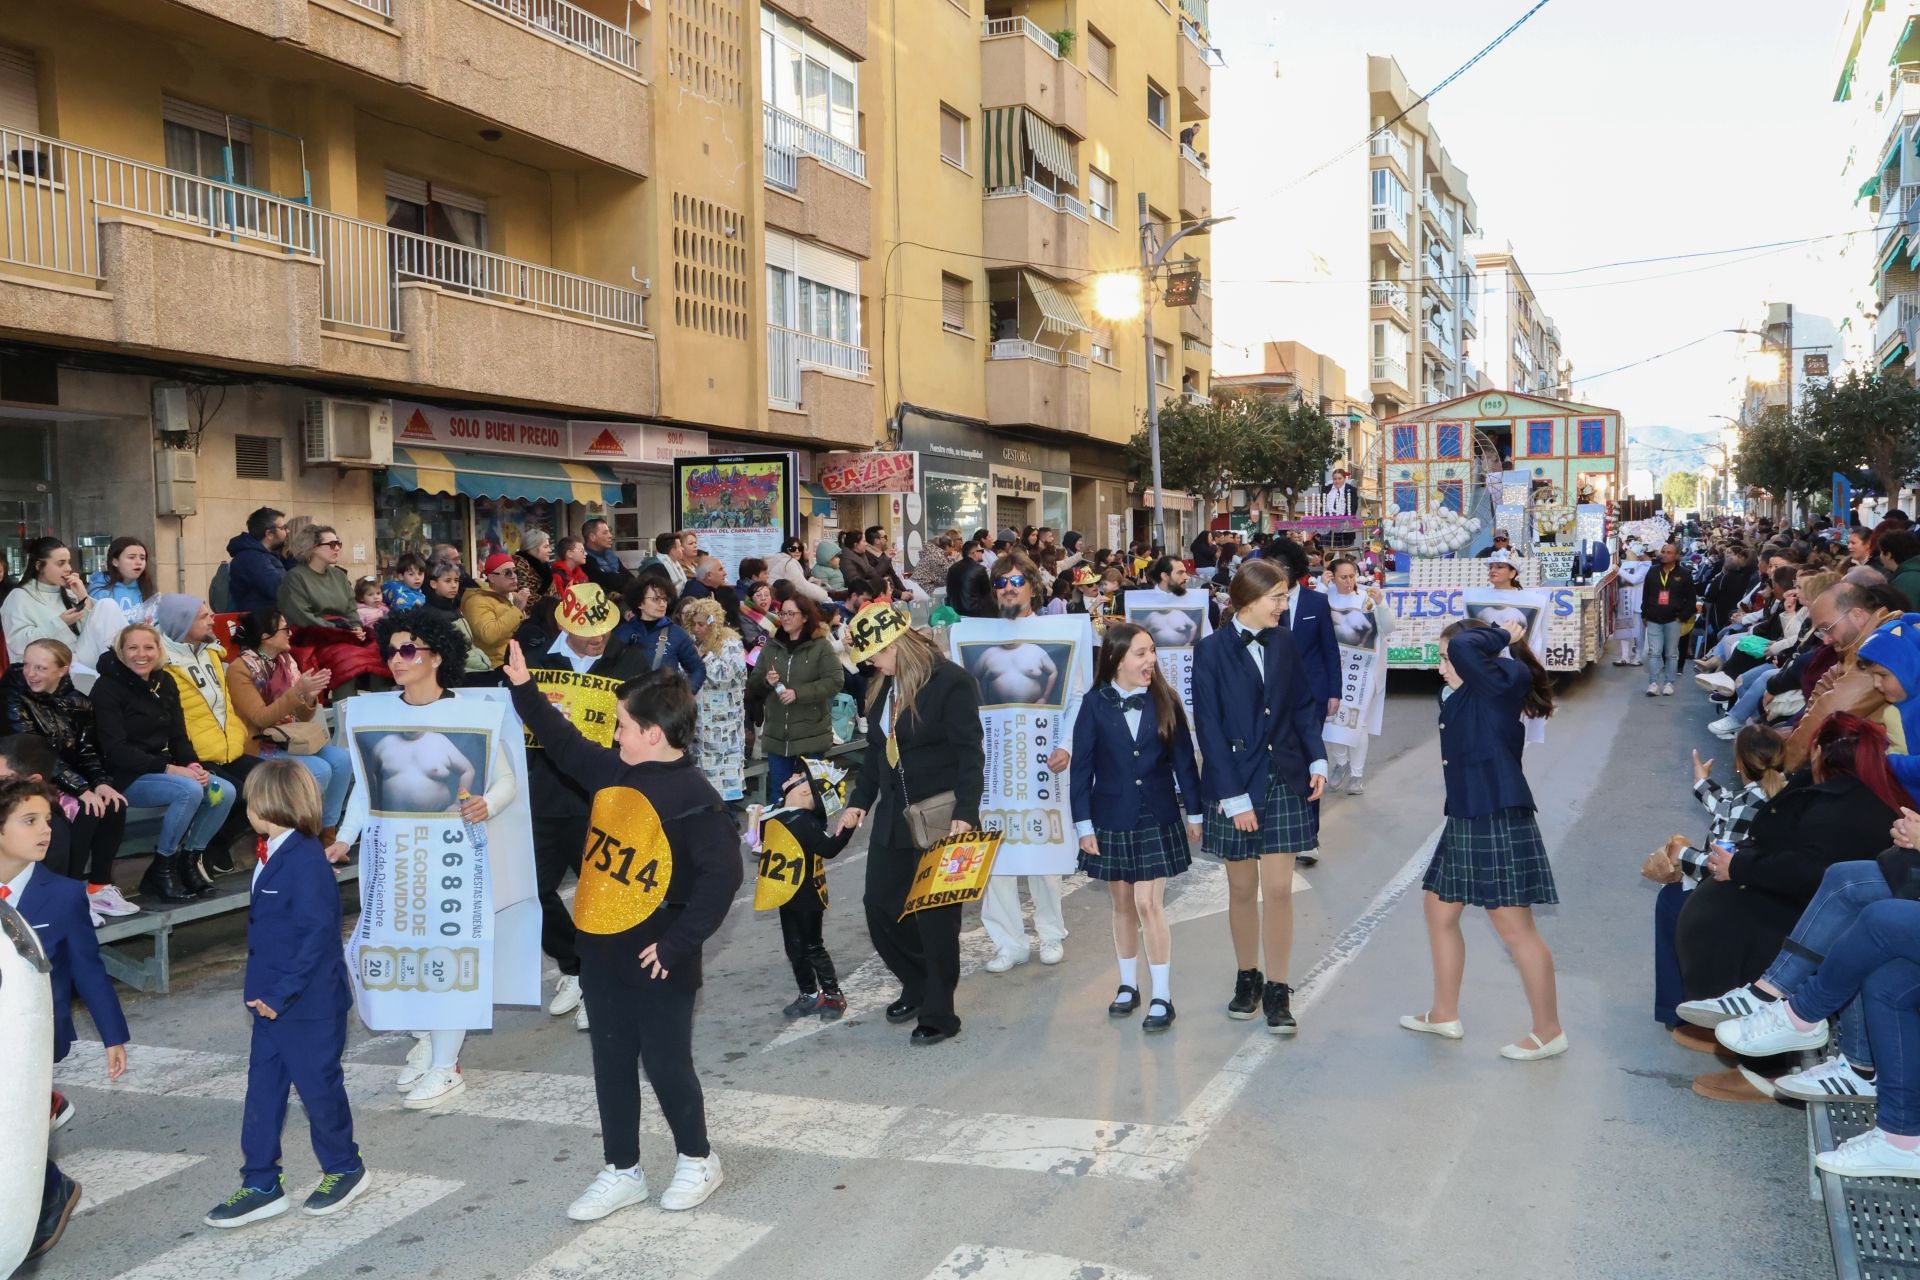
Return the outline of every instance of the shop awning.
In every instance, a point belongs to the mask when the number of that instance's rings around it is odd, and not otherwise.
[[[1091,332],[1073,300],[1044,278],[1030,271],[1022,271],[1022,280],[1033,298],[1042,318],[1040,328],[1042,332],[1051,332],[1064,336],[1079,332]]]
[[[1903,361],[1908,353],[1908,346],[1904,340],[1900,340],[1889,354],[1879,362],[1879,368],[1884,371]]]
[[[1856,202],[1871,198],[1878,194],[1880,183],[1880,172],[1876,171],[1862,184],[1857,193]]]
[[[1909,242],[1907,235],[1902,233],[1879,266],[1875,274],[1876,278],[1881,274],[1890,269],[1894,263],[1902,259]]]
[[[833,516],[833,498],[818,482],[802,480],[798,484],[798,494],[802,507],[801,515],[825,519]]]
[[[621,497],[621,484],[612,472],[600,464],[412,447],[395,447],[395,461],[387,470],[387,483],[391,488],[470,497],[509,498],[530,501],[572,502],[617,505]]]
[[[985,110],[983,114],[983,171],[986,189],[991,190],[1021,187],[1023,179],[1023,149],[1021,135],[1021,120],[1025,114],[1024,108],[1017,106]]]
[[[1023,110],[1025,138],[1037,167],[1042,168],[1060,182],[1077,189],[1078,184],[1070,143],[1059,131],[1032,112]]]

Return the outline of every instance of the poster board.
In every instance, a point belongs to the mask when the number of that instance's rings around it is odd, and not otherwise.
[[[1322,732],[1324,741],[1353,745],[1366,736],[1383,732],[1384,699],[1375,695],[1387,669],[1386,641],[1363,592],[1359,597],[1363,607],[1347,609],[1336,603],[1332,593],[1328,593],[1329,609],[1338,646],[1340,705],[1326,720]]]
[[[1145,628],[1154,639],[1159,667],[1186,709],[1190,725],[1193,717],[1192,670],[1197,643],[1212,633],[1206,589],[1189,588],[1184,595],[1152,590],[1128,590],[1121,598],[1126,620]]]
[[[532,682],[554,707],[589,741],[600,747],[612,747],[617,703],[617,692],[623,682],[605,677],[576,672],[569,667],[560,669],[534,668],[531,672]],[[541,749],[540,745],[523,725],[523,735],[526,749]]]
[[[732,570],[745,557],[771,558],[796,528],[797,466],[791,453],[713,455],[683,458],[674,460],[673,517],[675,529],[696,531],[702,551],[715,556]]]
[[[1385,587],[1387,601],[1395,616],[1395,627],[1386,645],[1389,668],[1435,669],[1439,663],[1439,633],[1450,621],[1466,616],[1465,597],[1471,586],[1448,578],[1447,565],[1461,562],[1417,561],[1408,582]],[[1577,671],[1598,659],[1614,602],[1615,572],[1610,569],[1590,585],[1536,588],[1546,602],[1544,663],[1550,671]]]
[[[903,904],[900,919],[920,910],[936,907],[962,905],[978,901],[984,896],[1003,838],[1000,832],[969,831],[937,841],[922,854]]]

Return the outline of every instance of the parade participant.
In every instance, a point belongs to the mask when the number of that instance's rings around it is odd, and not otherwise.
[[[903,919],[901,913],[923,851],[914,841],[906,810],[931,801],[934,807],[951,795],[950,835],[976,828],[985,784],[983,738],[976,687],[963,669],[946,659],[932,639],[913,630],[906,612],[884,601],[867,606],[848,627],[848,650],[855,663],[870,663],[880,678],[870,683],[866,701],[867,743],[858,779],[838,827],[851,832],[878,806],[869,840],[864,902],[870,935],[883,963],[902,984],[901,996],[885,1010],[889,1023],[917,1022],[911,1044],[936,1045],[960,1033],[961,1021],[954,1011],[954,994],[959,978],[959,938],[962,908],[958,904],[924,908]]]
[[[1622,555],[1616,570],[1620,585],[1617,612],[1620,622],[1614,636],[1619,642],[1619,657],[1614,660],[1614,666],[1643,665],[1640,654],[1641,636],[1641,603],[1643,587],[1653,563],[1643,544],[1631,540],[1622,547]]]
[[[132,616],[142,603],[157,594],[150,568],[150,552],[139,538],[122,536],[114,538],[108,548],[107,567],[92,574],[88,580],[88,595],[96,600],[114,600],[126,615]]]
[[[1487,557],[1488,584],[1495,590],[1519,590],[1519,571],[1514,557],[1510,551],[1503,549],[1494,551]]]
[[[1679,547],[1670,541],[1660,548],[1658,564],[1651,568],[1643,584],[1641,614],[1643,619],[1644,655],[1648,661],[1649,680],[1646,696],[1671,695],[1680,660],[1681,629],[1694,619],[1696,589],[1693,577],[1679,562]]]
[[[1289,577],[1280,560],[1249,560],[1234,576],[1228,596],[1234,620],[1196,645],[1193,676],[1194,715],[1202,760],[1201,788],[1208,807],[1202,848],[1226,861],[1229,886],[1228,914],[1238,972],[1227,1016],[1242,1021],[1263,1013],[1269,1032],[1288,1036],[1297,1032],[1288,978],[1293,925],[1291,897],[1296,854],[1315,846],[1310,804],[1324,793],[1327,768],[1322,737],[1326,708],[1310,685],[1293,633],[1278,625],[1288,603]],[[1264,948],[1267,970],[1258,967]]]
[[[789,777],[778,807],[762,816],[758,852],[763,860],[772,855],[799,862],[799,881],[778,908],[784,949],[800,993],[781,1011],[786,1018],[797,1018],[817,1014],[828,1021],[840,1019],[848,1007],[822,934],[828,897],[824,861],[841,853],[854,832],[838,823],[847,788],[846,771],[824,760],[803,757],[797,770]]]
[[[471,795],[466,785],[454,785],[453,772],[463,769],[470,775],[473,766],[438,733],[394,734],[379,744],[393,753],[383,762],[381,788],[390,803],[404,795],[396,806],[456,810],[468,825],[484,823],[519,797],[515,773],[503,742],[496,742],[484,794]],[[397,684],[399,701],[409,707],[424,707],[456,695],[448,685],[458,680],[467,660],[466,642],[441,612],[428,608],[398,612],[382,620],[375,633]],[[427,1109],[443,1103],[466,1089],[458,1059],[468,1031],[463,1027],[413,1031],[416,1040],[395,1083],[407,1092],[402,1105],[408,1109]],[[367,788],[355,787],[335,842],[325,850],[329,861],[341,862],[369,819]]]
[[[1330,590],[1326,594],[1337,639],[1369,648],[1394,629],[1394,615],[1378,585],[1368,582],[1362,587],[1358,562],[1345,554],[1334,561]],[[1360,709],[1360,732],[1354,744],[1326,742],[1330,767],[1337,774],[1332,785],[1339,785],[1339,775],[1344,774],[1347,795],[1364,794],[1364,773],[1371,737],[1364,727],[1373,721],[1374,707],[1385,700],[1384,672],[1375,670],[1369,702]]]
[[[1534,816],[1535,805],[1520,762],[1525,742],[1521,713],[1544,717],[1553,711],[1552,683],[1543,668],[1505,655],[1526,645],[1524,625],[1514,621],[1497,628],[1476,619],[1462,619],[1443,629],[1440,671],[1447,688],[1440,711],[1442,765],[1445,788],[1445,827],[1423,881],[1425,912],[1434,969],[1434,999],[1425,1014],[1402,1016],[1401,1027],[1457,1040],[1464,1035],[1458,1005],[1466,952],[1459,921],[1466,905],[1484,907],[1518,967],[1532,1013],[1531,1033],[1499,1050],[1504,1058],[1531,1061],[1566,1053],[1569,1044],[1559,1022],[1552,954],[1536,929],[1531,907],[1558,902],[1552,873]]]
[[[702,977],[702,947],[721,925],[742,879],[739,836],[724,805],[687,754],[696,721],[693,697],[676,674],[655,672],[626,686],[619,697],[614,750],[593,746],[538,693],[517,645],[510,645],[503,671],[517,710],[558,766],[593,796],[590,831],[574,905],[585,1003],[590,1015],[595,1086],[606,1166],[567,1211],[575,1221],[592,1221],[648,1198],[639,1163],[639,1092],[636,1062],[644,1069],[679,1153],[675,1173],[659,1204],[665,1210],[688,1210],[704,1202],[724,1180],[720,1160],[709,1144],[702,1092],[691,1053],[693,1012]]]
[[[252,875],[243,1002],[253,1016],[241,1145],[244,1160],[240,1189],[204,1216],[208,1227],[235,1228],[283,1214],[291,1204],[282,1186],[281,1141],[290,1088],[298,1090],[322,1176],[303,1204],[304,1214],[322,1217],[339,1211],[370,1188],[370,1178],[357,1147],[341,1063],[346,1043],[351,984],[340,942],[342,923],[339,889],[320,842],[322,801],[312,774],[285,758],[267,761],[249,775],[242,791],[249,822],[257,835],[258,860]]]
[[[1039,960],[1046,965],[1058,965],[1064,958],[1064,940],[1067,935],[1060,900],[1062,875],[998,875],[990,877],[981,906],[981,921],[995,945],[995,953],[985,966],[989,973],[1002,974],[1029,960],[1031,951],[1019,899],[1019,883],[1024,879],[1033,907],[1034,927],[1039,940]],[[1047,664],[1045,671],[1004,665],[998,669],[983,663],[982,678],[1000,683],[1011,701],[1038,701],[1036,683],[1047,680],[1067,681],[1057,743],[1072,743],[1083,694],[1071,671],[1054,671],[1043,648],[1014,644],[1000,652],[1012,655],[1015,663],[1034,659]],[[1002,622],[1015,622],[1037,616],[1034,608],[1038,595],[1037,569],[1017,552],[1001,556],[991,570],[990,583]],[[1056,746],[1045,763],[1055,776],[1066,772],[1073,755],[1067,746]],[[983,704],[995,700],[982,695]],[[1075,571],[1077,579],[1088,570]]]
[[[1093,695],[1075,726],[1072,755],[1079,763],[1070,776],[1072,811],[1080,847],[1079,868],[1092,878],[1108,882],[1120,983],[1108,1015],[1125,1018],[1139,1008],[1138,951],[1144,935],[1152,993],[1142,1030],[1151,1033],[1168,1030],[1176,1016],[1170,993],[1170,930],[1163,911],[1167,879],[1186,870],[1191,860],[1187,845],[1199,838],[1204,809],[1188,722],[1177,695],[1161,673],[1152,636],[1144,627],[1117,619],[1107,625],[1099,652]],[[1180,820],[1182,801],[1188,818],[1184,831]]]
[[[805,595],[797,593],[777,606],[774,616],[779,625],[766,644],[747,681],[747,696],[764,699],[764,722],[760,738],[766,755],[768,795],[782,795],[786,778],[797,769],[800,755],[825,753],[832,745],[831,701],[843,688],[846,680],[818,605]]]
[[[50,969],[54,1026],[53,1059],[63,1061],[76,1038],[71,1006],[76,993],[84,1003],[105,1048],[107,1081],[118,1081],[126,1070],[129,1033],[113,984],[101,962],[83,885],[73,879],[45,872],[41,866],[52,839],[51,819],[57,798],[52,788],[43,782],[12,779],[0,782],[0,899],[10,902],[37,937]],[[28,1258],[39,1257],[56,1244],[80,1200],[80,1187],[48,1158],[38,1226]]]

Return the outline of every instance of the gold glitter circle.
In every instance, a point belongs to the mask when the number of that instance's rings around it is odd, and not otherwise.
[[[642,792],[628,787],[610,787],[597,792],[592,809],[589,829],[574,902],[574,921],[579,930],[603,936],[623,933],[648,919],[665,899],[673,870],[671,849],[657,812]]]

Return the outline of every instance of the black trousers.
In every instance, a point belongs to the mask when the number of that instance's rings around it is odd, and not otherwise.
[[[71,831],[67,866],[63,870],[67,876],[94,884],[112,884],[112,868],[124,836],[128,808],[123,805],[96,816],[90,815],[83,807],[70,824]]]
[[[624,1171],[639,1163],[640,1069],[644,1070],[680,1154],[701,1158],[710,1154],[702,1091],[692,1060],[691,1035],[697,986],[673,979],[648,981],[636,987],[598,974],[590,968],[581,973],[584,1000],[587,1009],[596,1094],[602,1130],[604,1162]]]
[[[925,909],[900,920],[899,915],[921,854],[912,844],[898,809],[885,800],[873,819],[866,870],[865,907],[871,939],[882,961],[902,984],[902,999],[919,1008],[919,1024],[948,1032],[958,1031],[961,1023],[954,1010],[954,994],[959,978],[959,938],[963,909],[958,905]]]
[[[589,813],[569,806],[556,812],[535,796],[532,817],[537,894],[542,912],[541,947],[555,961],[562,974],[579,976],[581,965],[576,949],[576,930],[567,905],[558,893],[569,872],[577,878],[585,843]]]
[[[786,905],[778,909],[784,947],[800,992],[810,994],[819,989],[834,991],[838,989],[835,966],[823,940],[824,911],[813,907],[797,907]]]

